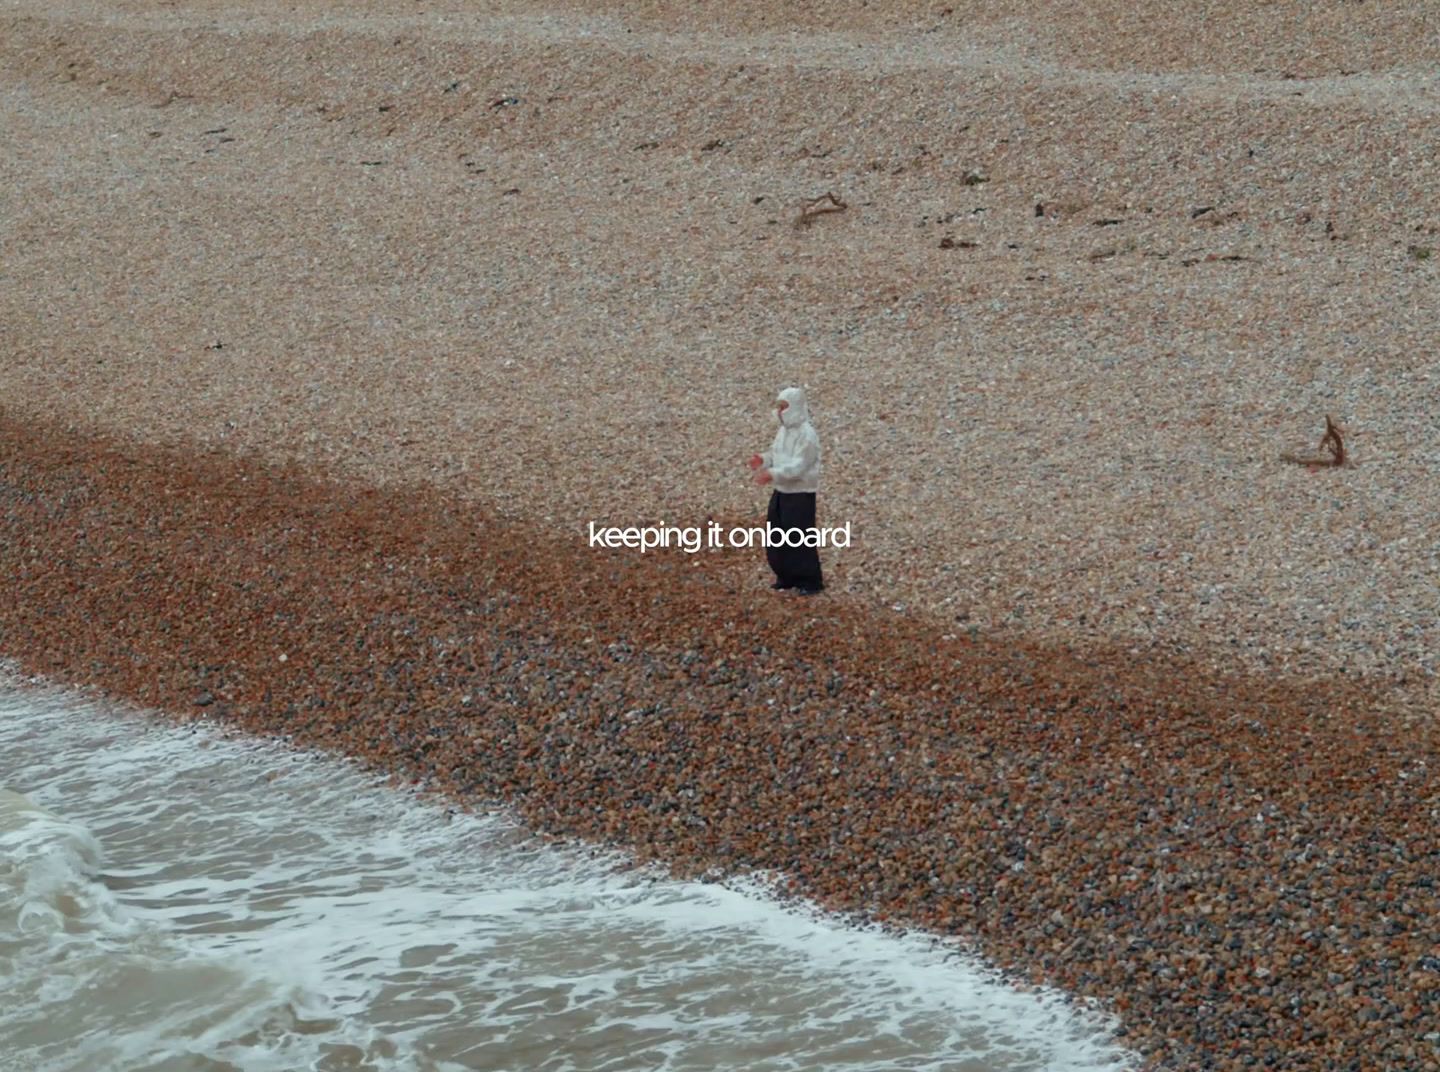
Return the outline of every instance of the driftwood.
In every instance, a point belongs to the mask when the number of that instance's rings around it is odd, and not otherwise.
[[[1338,467],[1346,465],[1346,451],[1340,430],[1331,417],[1326,415],[1326,429],[1318,450],[1330,452],[1328,457],[1318,455],[1304,456],[1286,452],[1280,456],[1283,461],[1309,466],[1323,466]]]
[[[809,226],[818,216],[827,213],[836,212],[845,210],[848,206],[843,202],[831,191],[819,197],[807,201],[795,223],[796,228]]]
[[[1331,451],[1333,459],[1332,465],[1341,466],[1345,464],[1345,447],[1339,430],[1327,414],[1326,421],[1326,432],[1320,444],[1322,450],[1327,448]]]

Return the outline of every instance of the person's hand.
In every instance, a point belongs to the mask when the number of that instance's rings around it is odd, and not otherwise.
[[[769,470],[761,469],[755,474],[755,484],[763,486],[772,482],[773,476]]]
[[[763,460],[760,454],[753,454],[748,462],[749,468],[753,470],[759,469],[763,464]]]

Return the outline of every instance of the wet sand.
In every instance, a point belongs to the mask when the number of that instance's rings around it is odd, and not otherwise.
[[[1211,677],[1192,662],[952,637],[859,608],[768,598],[747,590],[748,563],[675,554],[642,562],[631,552],[577,556],[567,542],[488,516],[427,489],[377,491],[233,460],[113,444],[3,423],[4,570],[16,579],[0,631],[0,648],[30,669],[153,705],[359,756],[460,798],[510,800],[537,829],[612,841],[687,871],[785,871],[795,891],[834,909],[966,937],[1012,973],[1099,998],[1126,1017],[1127,1041],[1176,1067],[1327,1067],[1429,1060],[1436,985],[1432,726],[1398,732],[1356,684]]]

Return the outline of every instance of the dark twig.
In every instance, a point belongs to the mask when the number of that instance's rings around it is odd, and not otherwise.
[[[1346,452],[1340,429],[1327,414],[1326,419],[1326,430],[1319,446],[1320,451],[1328,451],[1330,456],[1326,457],[1316,455],[1304,456],[1288,452],[1281,455],[1283,461],[1309,466],[1317,466],[1340,467],[1346,465]]]
[[[1345,449],[1339,429],[1328,414],[1326,420],[1326,432],[1320,444],[1321,449],[1329,449],[1333,458],[1332,464],[1337,467],[1345,464]]]
[[[796,227],[808,226],[815,219],[822,214],[841,211],[845,210],[848,206],[843,202],[832,191],[818,197],[807,201],[800,215],[796,221]]]

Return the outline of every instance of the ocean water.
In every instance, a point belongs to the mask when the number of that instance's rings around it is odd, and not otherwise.
[[[0,1069],[10,1072],[183,1072],[333,1070],[919,1070],[975,1072],[1118,1070],[1133,1066],[1099,1018],[1052,996],[1011,990],[973,962],[931,941],[851,928],[740,885],[680,882],[628,867],[616,855],[540,842],[504,814],[462,816],[393,789],[342,761],[196,726],[176,726],[57,690],[0,679]]]

